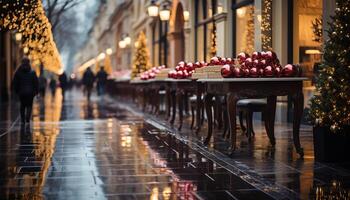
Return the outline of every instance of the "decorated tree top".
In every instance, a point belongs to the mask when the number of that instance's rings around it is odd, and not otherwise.
[[[336,6],[335,15],[331,18],[333,22],[329,23],[330,28],[327,31],[329,38],[325,43],[324,50],[323,60],[320,66],[320,70],[317,78],[316,85],[317,93],[311,101],[311,105],[310,116],[317,125],[324,126],[330,126],[332,131],[336,131],[347,125],[350,125],[350,1],[346,0],[336,0]]]
[[[25,0],[21,1],[17,0],[4,0],[0,2],[0,30],[16,31],[17,33],[21,35],[21,42],[22,48],[26,48],[28,51],[28,56],[34,64],[38,64],[43,63],[46,68],[51,71],[57,73],[61,73],[61,65],[62,67],[60,56],[55,44],[51,30],[51,26],[45,14],[41,0]]]
[[[139,74],[148,70],[150,67],[149,55],[146,44],[146,36],[142,31],[139,35],[135,46],[136,46],[135,52],[134,54],[132,70],[131,78],[134,78]]]

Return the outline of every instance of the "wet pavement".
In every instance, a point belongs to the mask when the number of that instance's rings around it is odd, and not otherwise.
[[[314,163],[311,127],[303,126],[301,130],[301,139],[305,152],[305,158],[300,160],[293,150],[290,125],[281,123],[276,124],[276,136],[277,144],[274,149],[269,145],[260,121],[254,121],[256,134],[255,139],[250,144],[244,136],[238,136],[239,148],[232,157],[226,155],[227,142],[220,137],[221,132],[217,130],[209,148],[201,144],[201,140],[205,135],[205,126],[198,137],[189,128],[188,118],[182,132],[178,132],[165,121],[163,116],[156,116],[141,112],[135,105],[109,97],[101,99],[94,96],[89,104],[80,92],[76,90],[68,93],[63,103],[59,90],[54,99],[50,95],[35,102],[32,126],[21,126],[18,122],[18,110],[15,105],[2,105],[0,119],[0,199],[118,199],[122,200],[135,199],[210,199],[329,199],[350,199],[350,170],[346,169],[348,165],[334,165]]]

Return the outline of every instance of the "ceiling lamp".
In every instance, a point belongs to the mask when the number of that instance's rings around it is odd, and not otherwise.
[[[246,8],[244,7],[240,8],[236,10],[237,15],[239,18],[243,18],[245,16],[246,12]]]
[[[125,45],[127,46],[131,44],[131,39],[129,35],[125,35],[127,36],[124,38]]]
[[[113,52],[114,51],[110,48],[108,48],[107,50],[106,48],[106,53],[107,55],[111,55]]]
[[[119,44],[119,48],[124,49],[126,46],[126,44],[124,40],[120,40],[122,41],[119,41],[118,46]]]
[[[149,5],[147,9],[148,13],[149,16],[152,17],[157,17],[159,13],[159,9],[157,5],[156,6],[156,2],[155,0],[151,0],[151,4]]]

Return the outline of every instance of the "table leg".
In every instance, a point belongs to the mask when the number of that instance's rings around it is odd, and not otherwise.
[[[270,96],[268,97],[267,98],[267,106],[266,110],[267,110],[265,118],[265,128],[271,144],[274,145],[275,145],[276,141],[275,143],[274,126],[275,121],[276,103],[277,97],[275,96]]]
[[[167,120],[170,118],[171,114],[171,93],[170,89],[166,89],[166,112]]]
[[[207,116],[208,120],[208,129],[207,136],[204,142],[205,145],[208,145],[212,135],[213,124],[212,107],[212,103],[213,95],[209,94],[206,94],[204,100],[206,111]]]
[[[301,147],[299,135],[300,133],[300,125],[303,112],[304,97],[302,91],[300,90],[297,94],[293,95],[292,99],[293,101],[294,108],[293,119],[293,137],[294,145],[296,149],[296,151],[302,158],[304,155],[303,148]]]
[[[202,84],[198,83],[197,84],[197,92],[196,97],[197,95],[196,104],[196,134],[198,135],[199,132],[201,127],[201,110],[203,106],[203,103],[201,98],[202,94]]]
[[[236,149],[236,106],[238,99],[238,98],[235,94],[231,93],[229,93],[226,98],[227,98],[227,108],[229,123],[229,131],[231,138],[231,146],[230,150],[233,151]]]
[[[180,90],[179,90],[177,95],[177,99],[179,111],[179,125],[178,130],[180,131],[182,127],[183,122],[183,118],[184,104],[183,106],[184,102],[184,95],[185,97],[184,91]]]
[[[173,124],[175,120],[176,116],[176,91],[171,91],[171,95],[172,109],[172,117],[170,123]]]

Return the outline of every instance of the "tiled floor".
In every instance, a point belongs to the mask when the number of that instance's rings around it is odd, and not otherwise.
[[[205,134],[205,126],[198,137],[189,130],[187,122],[182,132],[175,131],[162,117],[142,113],[132,104],[111,98],[99,99],[95,96],[89,104],[79,91],[69,92],[63,104],[59,92],[53,100],[49,95],[43,100],[38,100],[34,107],[34,121],[29,128],[18,125],[16,108],[12,105],[1,106],[0,137],[0,199],[118,199],[122,200],[135,199],[206,199],[210,200],[241,199],[316,199],[322,195],[327,199],[327,195],[343,195],[343,200],[350,197],[350,172],[341,166],[332,166],[313,162],[311,128],[306,126],[302,127],[302,144],[305,150],[305,159],[299,159],[293,150],[291,138],[291,127],[286,124],[277,124],[276,131],[277,144],[275,148],[270,147],[259,121],[255,122],[256,136],[251,144],[243,135],[238,138],[239,148],[231,158],[226,155],[227,141],[222,140],[218,131],[209,148],[202,145],[201,140]]]

